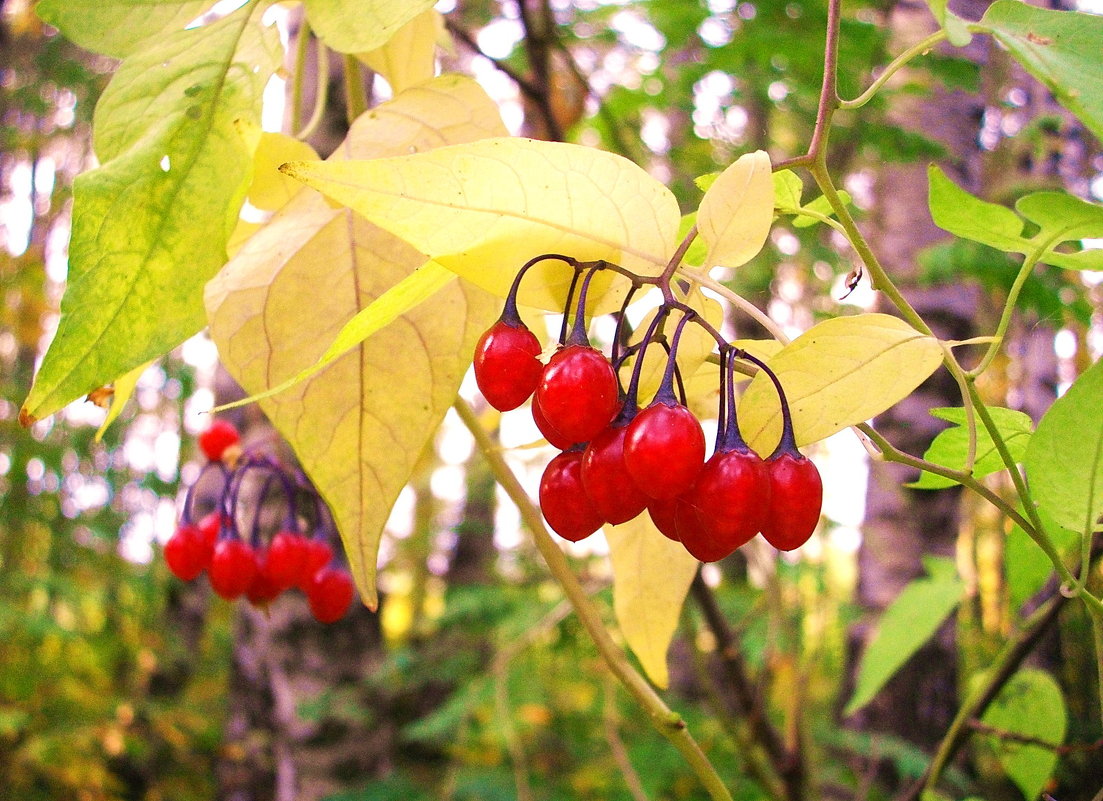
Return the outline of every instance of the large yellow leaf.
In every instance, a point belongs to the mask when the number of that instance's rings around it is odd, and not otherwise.
[[[443,16],[431,7],[409,21],[390,38],[382,47],[359,55],[360,59],[376,72],[383,76],[395,94],[433,77],[435,69],[435,52],[437,44],[444,32]]]
[[[699,564],[680,543],[671,541],[659,532],[645,512],[633,520],[617,526],[605,526],[605,532],[609,544],[614,577],[614,612],[625,639],[653,683],[664,689],[669,685],[667,650],[677,626],[684,600]]]
[[[370,607],[376,604],[375,573],[379,541],[390,509],[454,397],[469,363],[476,339],[493,320],[501,305],[494,297],[462,281],[453,281],[308,379],[260,404],[294,449],[305,470],[333,509],[360,592]],[[207,288],[206,298],[212,336],[230,373],[252,394],[263,392],[315,363],[357,313],[427,262],[425,255],[346,209],[334,208],[314,192],[299,193],[256,233]],[[474,82],[449,76],[421,85],[359,119],[335,158],[384,156],[501,132],[494,104]]]
[[[582,260],[608,259],[640,274],[658,275],[675,248],[680,216],[673,194],[639,167],[616,155],[576,145],[502,137],[395,158],[340,163],[296,162],[284,166],[285,171],[398,235],[447,268],[493,293],[504,297],[521,264],[539,254],[558,253]],[[521,304],[552,310],[561,310],[572,271],[557,261],[539,266],[522,285]],[[594,312],[612,310],[627,287],[626,280],[605,273],[591,284]]]
[[[762,150],[742,156],[721,173],[705,194],[698,211],[697,220],[699,234],[708,246],[704,267],[710,269],[715,266],[736,267],[743,265],[757,254],[766,241],[772,223],[774,203],[774,190],[769,156]]]
[[[790,404],[798,445],[815,442],[845,428],[870,419],[906,397],[939,367],[943,350],[935,338],[921,334],[905,322],[889,315],[872,313],[831,319],[814,326],[766,361],[778,375]],[[780,404],[773,386],[766,375],[760,373],[750,383],[738,405],[739,426],[749,445],[765,457],[777,445],[781,430]]]

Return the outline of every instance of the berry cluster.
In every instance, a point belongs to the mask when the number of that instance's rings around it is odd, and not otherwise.
[[[222,482],[217,507],[197,521],[192,521],[192,495],[199,481],[189,489],[184,504],[181,521],[163,549],[168,568],[181,580],[193,580],[206,571],[215,594],[229,600],[244,596],[255,606],[265,607],[286,590],[297,587],[306,594],[312,614],[319,622],[332,623],[344,616],[354,597],[354,584],[348,571],[336,561],[338,556],[330,542],[333,529],[324,504],[300,472],[286,468],[271,457],[241,450],[238,431],[227,421],[217,420],[197,438],[201,449],[209,460],[199,477],[216,470]],[[260,482],[249,538],[243,537],[237,523],[239,515],[238,500],[247,477]],[[277,491],[282,494],[287,513],[282,525],[265,541],[261,534],[260,511]],[[308,537],[300,529],[299,505],[308,498],[315,521],[314,534]]]
[[[533,420],[548,442],[562,451],[544,469],[538,499],[549,526],[565,539],[578,542],[604,525],[624,523],[647,511],[658,530],[704,562],[724,558],[759,533],[779,550],[793,550],[808,540],[819,520],[823,488],[816,466],[796,449],[789,408],[780,382],[764,363],[730,344],[691,307],[677,300],[670,288],[671,268],[658,278],[643,278],[607,262],[580,262],[567,256],[551,254],[533,259],[520,269],[499,319],[480,339],[473,359],[477,384],[489,404],[502,411],[517,408],[530,398]],[[541,360],[542,345],[517,314],[516,293],[528,268],[546,259],[563,261],[574,269],[557,349],[545,365]],[[687,406],[676,357],[682,330],[690,322],[703,326],[717,341],[720,387],[716,445],[707,460],[703,426]],[[776,450],[764,461],[742,439],[736,420],[734,373],[738,359],[749,362],[769,375],[781,400],[783,432]],[[592,276],[608,268],[628,277],[632,285],[621,308],[609,358],[591,345],[586,331],[586,293]],[[664,299],[642,339],[630,343],[624,313],[634,293],[646,283],[660,287]],[[645,349],[656,342],[667,350],[666,366],[660,386],[651,402],[641,410],[638,395]],[[621,368],[634,356],[627,390],[621,382]],[[681,316],[668,342],[663,326],[676,314]],[[582,276],[577,303],[573,299]],[[574,325],[566,331],[573,310]]]

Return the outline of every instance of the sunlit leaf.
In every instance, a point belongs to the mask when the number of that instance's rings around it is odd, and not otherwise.
[[[396,234],[444,266],[477,285],[504,298],[521,264],[540,254],[559,253],[584,261],[604,259],[641,274],[658,275],[673,252],[680,218],[675,198],[666,188],[633,163],[616,155],[576,145],[514,138],[497,138],[395,158],[340,163],[298,162],[284,166],[285,171]],[[533,269],[518,295],[524,305],[561,311],[573,271],[558,262],[546,262]],[[628,283],[605,272],[592,282],[593,311],[612,310],[626,289]],[[616,291],[605,291],[615,282]]]
[[[964,408],[934,408],[929,411],[934,416],[955,424],[937,435],[924,455],[925,460],[958,470],[964,469],[968,454],[969,433],[965,426],[966,416]],[[989,411],[1010,452],[1017,462],[1021,462],[1033,429],[1033,423],[1029,416],[1019,411],[997,407],[989,407]],[[978,422],[976,441],[976,458],[972,473],[975,478],[981,478],[1005,468],[1004,464],[987,429]],[[918,480],[907,486],[920,489],[936,489],[954,486],[956,482],[933,473],[923,472]]]
[[[964,584],[957,575],[953,559],[930,556],[923,559],[928,575],[911,582],[885,610],[878,623],[876,632],[862,655],[854,693],[843,712],[843,716],[848,716],[869,703],[896,672],[936,631],[961,600],[964,590]]]
[[[983,715],[982,722],[1003,733],[1036,739],[1056,747],[1064,742],[1068,725],[1066,705],[1060,686],[1049,673],[1035,668],[1024,668],[1012,677]],[[1027,799],[1037,798],[1052,775],[1058,759],[1057,751],[1040,745],[1028,744],[994,736],[984,738],[994,750],[1007,775],[1019,788]]]
[[[707,190],[698,210],[697,224],[700,236],[709,247],[704,266],[709,269],[715,266],[738,267],[753,258],[764,245],[772,223],[774,203],[774,187],[769,156],[762,150],[742,156],[726,169]]]
[[[818,441],[844,428],[868,420],[905,398],[939,367],[943,351],[935,338],[920,333],[901,319],[882,314],[865,314],[836,318],[819,323],[779,351],[767,363],[777,373],[789,401],[798,445]],[[765,457],[780,440],[781,413],[776,391],[765,373],[752,379],[738,405],[740,428],[749,445]]]
[[[643,513],[633,520],[621,525],[605,527],[614,575],[614,611],[620,628],[629,646],[636,655],[648,676],[659,687],[665,689],[669,683],[667,652],[679,620],[683,603],[699,564],[680,543],[674,542],[659,533],[647,514]]]
[[[297,193],[303,190],[302,185],[279,171],[279,166],[288,161],[300,159],[315,159],[319,156],[309,144],[283,133],[261,131],[258,126],[254,131],[251,127],[245,135],[247,142],[252,140],[253,160],[253,176],[247,194],[247,201],[260,210],[273,211],[283,206]],[[239,123],[239,129],[245,128],[247,123]]]
[[[314,192],[301,192],[271,219],[208,286],[207,299],[212,336],[229,371],[250,394],[260,394],[316,364],[325,354],[356,345],[316,374],[259,404],[294,449],[303,466],[334,512],[361,595],[370,606],[376,604],[375,573],[379,542],[389,511],[447,410],[470,363],[474,343],[500,310],[499,300],[449,275],[417,304],[405,303],[402,315],[380,328],[397,307],[372,302],[391,291],[392,298],[426,260],[424,254],[346,209],[335,208]],[[359,118],[333,159],[381,157],[502,132],[493,103],[473,80],[447,76],[421,84]],[[358,346],[354,341],[374,328],[374,333]]]
[[[358,55],[368,66],[386,79],[395,94],[433,77],[435,66],[435,51],[443,29],[443,18],[439,12],[431,8],[413,18],[399,29],[381,48]]]
[[[111,402],[107,415],[97,430],[94,438],[97,442],[101,441],[104,434],[113,422],[118,419],[127,402],[131,397],[140,377],[152,362],[139,366],[131,371],[115,380],[112,385],[113,390]]]
[[[342,53],[361,53],[381,47],[409,21],[434,5],[435,0],[304,0],[307,17],[312,27],[328,46]]]
[[[1036,78],[1048,87],[1056,99],[1080,119],[1098,137],[1103,137],[1103,94],[1098,90],[1103,83],[1103,61],[1098,57],[1103,50],[1103,15],[1043,8],[1014,0],[998,0],[988,7],[977,26],[987,30]]]
[[[1103,417],[1100,413],[1100,400],[1103,396],[1103,361],[1098,361],[1079,377],[1062,397],[1058,398],[1042,418],[1026,450],[1025,466],[1032,498],[1061,526],[1083,534],[1097,530],[1103,513]]]
[[[786,169],[773,173],[774,197],[775,207],[782,210],[794,210],[800,208],[803,189],[802,179],[794,172]]]
[[[215,0],[161,0],[152,4],[146,0],[43,0],[35,6],[35,12],[46,22],[59,29],[65,37],[89,50],[122,59],[147,39],[156,35],[182,29],[214,4]]]
[[[45,358],[21,415],[24,422],[49,415],[71,401],[162,354],[202,328],[202,285],[225,262],[226,246],[250,177],[251,155],[233,123],[237,118],[258,118],[263,87],[281,59],[277,31],[261,26],[256,5],[249,5],[213,25],[164,37],[130,56],[116,73],[97,110],[97,121],[107,124],[96,143],[104,166],[81,174],[75,181],[69,276],[57,335]]]

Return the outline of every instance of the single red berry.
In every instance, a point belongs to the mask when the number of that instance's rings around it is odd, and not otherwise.
[[[779,550],[788,551],[801,546],[810,538],[819,520],[822,503],[822,481],[814,462],[798,453],[785,451],[768,459],[766,463],[770,486],[770,498],[769,511],[762,528],[762,533],[769,543]]]
[[[647,507],[649,516],[656,527],[664,536],[673,541],[680,542],[676,520],[676,511],[679,498],[669,499],[649,499]]]
[[[164,556],[170,571],[180,579],[189,581],[198,577],[209,564],[210,553],[202,534],[194,524],[182,523],[174,532],[164,546]]]
[[[199,520],[198,524],[198,528],[202,535],[204,540],[209,543],[212,553],[217,541],[220,532],[223,519],[223,515],[216,511],[212,511]]]
[[[628,476],[624,465],[623,450],[627,425],[613,425],[609,426],[590,441],[582,455],[581,479],[588,498],[605,521],[614,524],[624,523],[636,517],[647,507],[648,498],[638,489]]]
[[[344,616],[352,601],[355,591],[353,580],[347,570],[338,567],[328,566],[322,568],[314,573],[306,590],[309,605],[314,618],[323,623],[332,623]]]
[[[692,503],[696,507],[702,526],[719,547],[728,547],[730,552],[748,542],[762,529],[769,509],[770,483],[765,464],[759,456],[749,449],[734,449],[715,453],[706,463],[692,489]]]
[[[312,538],[305,541],[304,558],[302,568],[297,585],[302,591],[307,591],[314,574],[329,564],[333,558],[333,551],[330,545],[324,539]]]
[[[209,576],[212,587],[219,596],[229,600],[239,597],[247,591],[253,580],[257,570],[252,548],[246,543],[236,538],[221,539],[216,545],[209,570]]]
[[[551,460],[544,471],[539,488],[540,506],[549,525],[557,534],[570,541],[578,541],[590,535],[599,529],[604,521],[601,514],[595,509],[584,491],[581,478],[582,451],[564,451]]]
[[[271,573],[271,554],[270,549],[262,548],[254,551],[255,574],[246,592],[246,596],[252,605],[262,607],[266,606],[277,597],[285,588],[277,583]]]
[[[474,357],[474,371],[477,385],[489,404],[500,411],[507,411],[518,407],[534,393],[544,367],[538,358],[542,350],[539,339],[524,325],[512,325],[504,320],[500,320],[484,333],[477,344]]]
[[[210,461],[218,461],[222,459],[227,448],[238,443],[240,439],[239,433],[233,424],[225,420],[216,418],[209,427],[198,435],[198,443],[202,451]]]
[[[698,560],[704,562],[712,562],[717,561],[731,554],[738,546],[731,542],[726,542],[714,534],[704,521],[704,510],[697,506],[692,499],[692,490],[677,499],[676,512],[676,525],[680,540],[688,552]]]
[[[538,398],[534,395],[531,406],[532,414],[534,422],[538,429],[547,441],[554,447],[560,450],[566,450],[576,443],[568,440],[559,432],[549,424],[541,409]]]
[[[283,590],[296,585],[304,580],[303,576],[307,563],[310,547],[307,539],[295,531],[281,530],[274,535],[267,550],[267,571],[272,581]],[[326,559],[322,566],[329,561],[331,554]]]
[[[572,345],[558,349],[543,371],[536,391],[536,397],[546,422],[573,444],[587,442],[599,433],[611,422],[617,412],[619,403],[617,377],[611,365],[601,352],[586,345]]]
[[[681,404],[656,401],[637,415],[627,429],[624,447],[624,459],[626,470],[639,489],[650,498],[666,499],[676,497],[689,489],[704,465],[705,439],[700,423],[688,408]]]

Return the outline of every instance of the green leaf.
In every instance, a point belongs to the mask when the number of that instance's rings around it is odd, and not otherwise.
[[[358,53],[373,50],[382,46],[404,25],[422,12],[432,7],[436,0],[305,0],[305,7],[308,20],[312,27],[328,46],[342,53]]]
[[[1098,361],[1084,372],[1061,398],[1057,399],[1041,420],[1028,446],[1025,457],[1025,467],[1033,500],[1059,525],[1085,535],[1095,530],[1103,513],[1103,417],[1100,413],[1100,400],[1103,396],[1103,361]]]
[[[961,600],[965,586],[957,575],[953,559],[933,556],[923,559],[929,576],[911,581],[883,613],[876,633],[862,656],[854,694],[842,714],[848,716],[869,703],[896,672],[936,631]]]
[[[1103,82],[1103,60],[1098,56],[1103,50],[1103,16],[1079,12],[1050,10],[1011,0],[998,0],[989,6],[977,26],[991,33],[1027,70],[1052,91],[1056,99],[1080,119],[1098,137],[1103,138],[1103,92],[1098,91]]]
[[[971,42],[972,36],[968,30],[964,21],[947,8],[947,0],[926,0],[932,13],[946,32],[948,41],[958,47],[963,47]]]
[[[43,0],[34,8],[39,17],[56,28],[67,38],[86,49],[117,58],[124,58],[151,37],[170,31],[181,30],[214,4],[214,0],[186,0],[149,2],[149,0]]]
[[[183,31],[133,54],[119,69],[104,97],[107,126],[103,141],[105,164],[75,179],[69,283],[62,301],[59,327],[20,415],[26,423],[50,414],[75,399],[150,360],[160,356],[203,327],[202,286],[226,260],[226,245],[249,181],[252,156],[234,126],[235,118],[259,119],[262,88],[281,61],[277,30],[261,26],[258,5],[252,4],[208,27]],[[146,110],[136,108],[135,86],[158,97]],[[138,121],[133,128],[120,118],[129,114]],[[203,90],[189,94],[189,87],[202,84]],[[176,55],[166,61],[163,48]]]
[[[1010,679],[982,717],[984,723],[1002,732],[1036,739],[1057,746],[1064,742],[1068,726],[1066,705],[1061,689],[1052,676],[1041,670],[1026,667]],[[1027,799],[1036,799],[1052,774],[1058,759],[1056,750],[988,735],[985,739],[994,748],[1001,764],[1009,777],[1019,788]]]
[[[1077,253],[1055,253],[1052,248],[1064,242],[1103,236],[1103,207],[1083,201],[1061,192],[1039,192],[1021,197],[1015,206],[1025,217],[1039,226],[1038,232],[1029,238],[1023,236],[1024,220],[1008,208],[981,200],[964,191],[954,183],[935,164],[928,168],[929,184],[929,204],[933,220],[941,228],[960,237],[985,244],[1006,252],[1025,254],[1035,252],[1043,242],[1048,248],[1039,258],[1040,262],[1075,270],[1103,270],[1103,250],[1088,250]]]
[[[830,217],[834,215],[834,211],[826,197],[821,195],[808,204],[802,207],[802,211]],[[801,214],[794,219],[793,225],[798,228],[810,227],[821,221],[808,214]],[[838,190],[838,196],[844,205],[852,205],[852,196],[844,190]]]
[[[773,173],[774,195],[775,207],[788,213],[792,210],[800,208],[803,189],[803,184],[801,178],[791,170],[786,169]]]
[[[925,460],[958,470],[964,469],[967,460],[969,439],[964,408],[934,408],[929,411],[935,417],[955,424],[938,434],[924,455]],[[1034,424],[1029,416],[1021,412],[999,407],[990,407],[989,412],[1016,462],[1022,461]],[[987,429],[977,421],[977,434],[976,457],[972,475],[978,479],[1004,469],[1004,464]],[[923,472],[918,480],[906,486],[919,489],[938,489],[953,486],[958,482],[932,473]]]
[[[1050,559],[1043,558],[1037,544],[1016,524],[1008,535],[1004,548],[1004,561],[1010,608],[1016,611],[1030,598],[1041,589],[1055,572]],[[1043,510],[1039,510],[1047,532],[1060,554],[1066,554],[1080,542],[1080,535],[1054,523]]]

